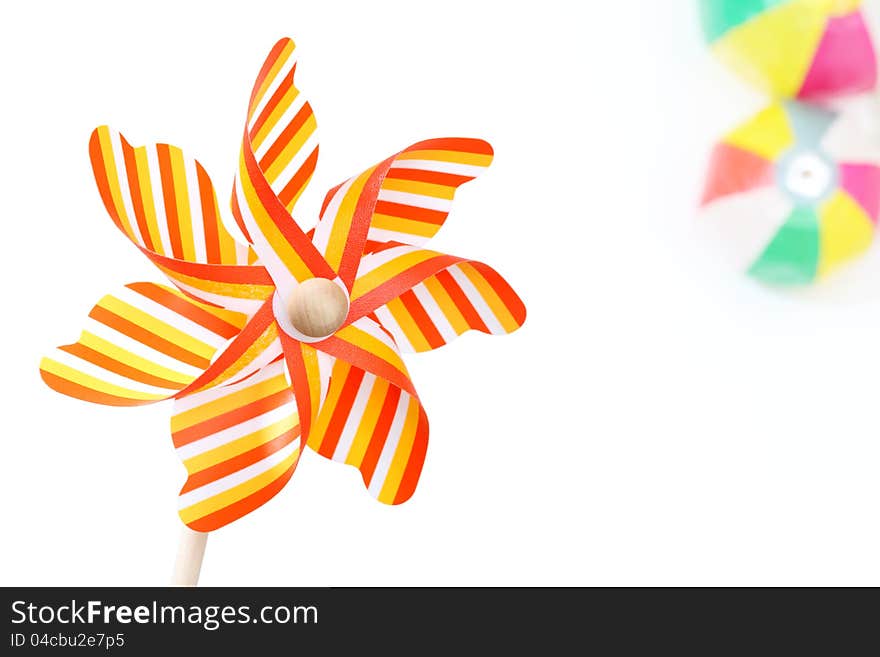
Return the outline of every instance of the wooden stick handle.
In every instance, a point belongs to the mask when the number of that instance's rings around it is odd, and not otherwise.
[[[184,525],[182,532],[172,578],[172,586],[197,586],[207,540],[209,533],[197,532]]]

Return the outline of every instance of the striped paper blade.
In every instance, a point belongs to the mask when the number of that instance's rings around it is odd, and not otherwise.
[[[179,495],[179,514],[184,523],[196,531],[212,531],[242,517],[265,503],[281,490],[293,474],[300,455],[300,429],[296,406],[283,360],[279,359],[243,381],[190,394],[176,400],[171,425],[174,446],[188,473],[188,478]]]
[[[333,363],[325,399],[308,435],[307,444],[322,456],[358,468],[369,493],[385,504],[398,504],[406,501],[414,493],[422,468],[428,443],[428,426],[427,417],[415,393],[392,339],[376,323],[364,318],[355,329],[339,338],[333,349],[339,356]],[[402,371],[404,377],[403,386],[396,384]],[[364,366],[353,365],[350,360]]]
[[[363,257],[352,294],[353,316],[371,312],[390,333],[401,350],[407,352],[427,351],[441,346],[470,329],[492,334],[512,333],[524,323],[526,315],[525,306],[513,289],[495,270],[485,264],[410,246],[396,245]]]
[[[293,83],[296,66],[294,42],[283,38],[272,49],[259,72],[253,88],[241,148],[239,164],[231,201],[233,217],[247,240],[251,243],[282,293],[288,293],[291,282],[316,277],[332,278],[336,275],[289,213],[313,174],[317,160],[318,148],[315,134],[316,124],[311,107]]]
[[[271,280],[261,266],[255,266],[256,254],[252,249],[235,241],[222,221],[213,185],[205,170],[196,160],[186,157],[179,148],[166,144],[134,147],[119,133],[102,125],[92,133],[89,148],[94,175],[104,205],[117,227],[157,265],[179,289],[203,301],[247,313],[253,312],[273,291]]]
[[[133,406],[169,398],[181,392],[208,368],[215,354],[240,332],[246,321],[245,315],[200,303],[172,288],[152,283],[132,283],[116,293],[104,296],[91,311],[78,342],[60,347],[41,361],[40,368],[44,381],[55,390],[69,396],[97,403],[120,406]]]
[[[492,147],[483,140],[460,138],[443,138],[418,142],[330,190],[325,197],[313,240],[330,265],[349,286],[355,277],[359,260],[365,251],[373,250],[375,243],[396,242],[417,245],[424,243],[439,230],[449,213],[455,193],[459,186],[473,179],[492,162]]]

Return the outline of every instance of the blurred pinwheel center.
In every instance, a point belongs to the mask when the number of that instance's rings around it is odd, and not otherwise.
[[[706,208],[704,226],[723,245],[735,266],[763,283],[778,286],[806,285],[817,281],[866,251],[872,243],[880,214],[880,137],[876,128],[876,106],[872,99],[836,112],[823,107],[790,101],[778,102],[767,107],[726,134],[714,149],[702,205]]]
[[[810,149],[796,149],[781,158],[778,167],[777,175],[785,191],[797,202],[813,203],[830,195],[837,186],[838,182],[838,173],[836,164],[818,150]]]
[[[289,293],[286,302],[286,318],[297,331],[309,338],[318,339],[328,337],[337,331],[346,319],[349,308],[349,297],[342,287],[333,281],[323,278],[313,278],[302,282]]]

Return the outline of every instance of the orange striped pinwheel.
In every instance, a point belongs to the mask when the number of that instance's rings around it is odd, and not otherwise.
[[[93,132],[88,148],[100,196],[114,223],[174,284],[133,283],[97,302],[77,343],[60,347],[40,363],[46,384],[66,395],[103,404],[131,406],[173,398],[172,438],[189,475],[178,497],[182,522],[200,533],[215,530],[258,508],[283,488],[297,466],[303,442],[325,457],[358,467],[369,492],[384,503],[399,504],[412,495],[421,471],[428,439],[427,417],[400,354],[435,349],[471,328],[496,335],[513,331],[525,321],[525,307],[505,280],[487,265],[421,248],[445,221],[455,190],[490,164],[493,150],[484,140],[455,138],[433,139],[413,144],[328,191],[316,226],[306,233],[290,214],[312,175],[318,155],[313,112],[294,84],[294,42],[284,38],[272,48],[253,86],[231,200],[233,223],[223,223],[212,182],[201,165],[171,145],[136,147],[104,126]],[[309,287],[317,279],[342,302],[342,314],[326,336],[303,332],[289,311],[288,301]],[[247,246],[232,238],[239,231]]]

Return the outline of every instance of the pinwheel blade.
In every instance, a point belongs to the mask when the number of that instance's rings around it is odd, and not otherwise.
[[[410,498],[415,489],[422,469],[428,442],[428,424],[427,417],[418,398],[382,376],[354,365],[340,357],[334,363],[325,400],[309,434],[307,445],[324,457],[356,467],[370,493],[385,504],[399,504]]]
[[[317,160],[317,143],[314,138],[315,122],[311,108],[293,82],[295,70],[294,43],[289,39],[281,39],[270,52],[254,84],[241,149],[238,173],[233,189],[232,204],[233,215],[241,231],[253,246],[278,287],[286,295],[291,280],[300,281],[315,277],[334,278],[335,274],[291,216],[290,211],[311,177]]]
[[[171,425],[174,446],[189,475],[179,495],[179,511],[182,521],[196,531],[213,531],[253,511],[277,494],[292,476],[300,455],[300,426],[295,403],[283,362],[280,358],[239,383],[194,393],[176,400]]]
[[[119,229],[183,291],[203,301],[247,313],[254,312],[273,291],[272,281],[262,268],[254,266],[256,255],[252,249],[236,242],[222,221],[213,185],[205,170],[196,160],[186,157],[179,148],[165,144],[134,147],[119,133],[102,126],[92,133],[89,149],[93,171],[98,189],[107,211]]]
[[[874,234],[874,222],[856,200],[843,190],[838,190],[818,208],[821,242],[821,256],[817,271],[818,275],[823,275],[866,250],[871,244]]]
[[[861,6],[861,0],[700,0],[704,32],[713,49],[723,62],[749,82],[774,96],[818,100],[837,95],[867,91],[875,86],[877,77],[876,57],[870,33]]]
[[[424,352],[443,346],[470,329],[493,335],[509,334],[518,329],[525,322],[525,306],[510,286],[494,269],[478,262],[470,261],[453,265],[419,283],[375,311],[383,327],[391,333],[402,352]]]
[[[435,235],[447,217],[457,188],[475,177],[492,162],[493,151],[488,143],[479,139],[443,138],[416,143],[330,190],[324,200],[319,221],[314,232],[313,241],[327,261],[349,287],[357,273],[358,264],[363,252],[373,250],[369,243],[396,242],[417,245],[423,243]]]
[[[443,345],[470,329],[492,334],[512,333],[524,323],[526,315],[525,306],[513,289],[495,270],[485,264],[410,246],[392,246],[363,257],[352,294],[352,318],[374,313],[384,328],[390,332],[402,351],[426,351]]]
[[[60,347],[51,355],[44,358],[39,366],[44,381],[58,392],[91,402],[121,406],[139,405],[168,398],[178,394],[199,377],[210,364],[213,357],[245,324],[246,316],[199,303],[172,288],[152,283],[132,283],[116,293],[103,297],[91,311],[84,330],[76,343]]]
[[[455,192],[459,186],[473,179],[492,163],[494,149],[484,140],[464,138],[440,138],[419,142],[400,152],[395,159],[381,185],[368,239],[381,242],[394,241],[415,245],[422,244],[435,235],[448,215]]]
[[[247,323],[199,377],[191,383],[186,392],[200,392],[211,388],[236,382],[250,376],[282,355],[282,348],[277,325],[274,318],[270,301],[266,301],[260,309],[249,319]]]
[[[291,210],[313,174],[318,156],[318,145],[316,137],[316,122],[311,106],[293,82],[296,67],[295,44],[291,39],[285,38],[277,42],[267,57],[255,81],[249,106],[247,129],[249,145],[269,185],[287,210]]]
[[[377,322],[368,317],[363,317],[344,327],[325,340],[315,344],[315,348],[336,358],[341,359],[375,375],[379,376],[415,396],[416,393],[393,336]]]
[[[328,389],[330,374],[336,358],[325,351],[320,351],[311,345],[296,340],[282,332],[281,337],[287,368],[291,378],[293,392],[295,396],[303,435],[307,438],[323,404]]]

